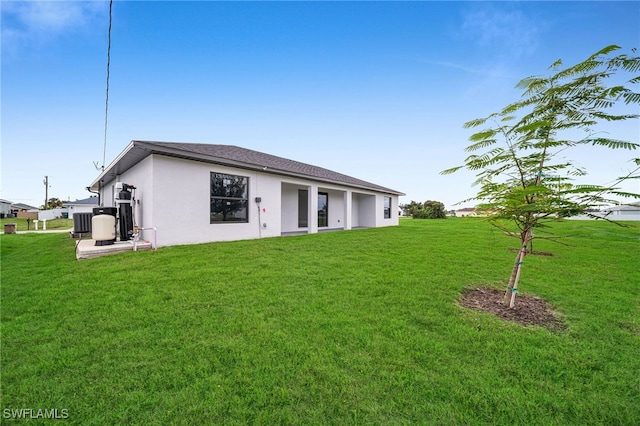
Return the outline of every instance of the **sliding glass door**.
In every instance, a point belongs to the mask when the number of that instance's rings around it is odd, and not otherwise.
[[[328,193],[322,192],[318,192],[318,227],[328,227]]]
[[[298,228],[308,228],[308,204],[309,200],[308,195],[308,190],[304,189],[298,189]]]

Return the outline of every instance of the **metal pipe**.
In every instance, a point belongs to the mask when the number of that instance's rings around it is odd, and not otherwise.
[[[142,231],[146,230],[150,230],[154,232],[154,243],[152,244],[152,248],[153,250],[157,250],[157,228],[155,227],[137,227],[136,226],[134,235],[135,235],[133,241],[129,241],[134,245],[134,251],[137,251],[137,242],[139,238],[139,232]]]

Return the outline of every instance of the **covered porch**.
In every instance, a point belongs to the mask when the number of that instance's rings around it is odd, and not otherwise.
[[[293,235],[360,228],[376,227],[376,195],[357,191],[332,188],[328,186],[311,185],[283,182],[281,186],[281,235]]]

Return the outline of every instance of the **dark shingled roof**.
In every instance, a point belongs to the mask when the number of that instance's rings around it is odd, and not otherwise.
[[[92,196],[90,197],[85,199],[73,201],[69,201],[62,204],[64,205],[98,205],[98,197],[96,196]]]
[[[21,210],[38,210],[38,207],[36,207],[22,203],[13,203],[11,206],[11,208]]]
[[[128,151],[105,171],[105,175],[109,175],[108,171],[114,169],[111,174],[119,174],[150,154],[160,154],[201,161],[227,165],[270,173],[300,177],[305,177],[326,182],[335,182],[359,188],[364,188],[392,194],[405,195],[401,192],[320,167],[240,147],[232,145],[143,141],[133,141]],[[127,160],[127,154],[131,154],[131,158]]]

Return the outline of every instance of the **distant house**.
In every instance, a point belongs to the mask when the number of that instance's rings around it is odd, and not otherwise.
[[[478,217],[479,215],[475,208],[463,208],[455,210],[455,216],[458,217]]]
[[[94,208],[99,206],[98,197],[96,196],[92,196],[85,199],[67,202],[63,203],[63,207],[66,207],[68,211],[68,217],[72,218],[75,213],[92,213]]]
[[[0,200],[0,217],[4,218],[12,213],[11,208],[12,202],[7,200],[1,199]]]
[[[15,213],[31,211],[37,211],[39,207],[36,207],[29,205],[21,203],[13,203],[11,206],[12,211]]]
[[[40,210],[36,207],[21,203],[15,203],[11,205],[12,212],[17,218],[28,219],[38,219],[38,212]]]
[[[612,207],[606,210],[605,213],[609,213],[608,218],[615,221],[616,220],[622,221],[631,220],[633,221],[640,220],[640,202],[627,205],[623,205]]]
[[[590,215],[585,214],[566,218],[573,220],[593,220],[599,218],[605,218],[614,221],[640,221],[640,202],[633,202],[633,203],[605,208],[601,210],[587,210]]]
[[[146,228],[153,227],[157,229],[157,245],[161,246],[247,239],[294,234],[315,233],[326,230],[345,230],[398,225],[398,198],[402,193],[398,191],[319,167],[256,151],[229,145],[132,141],[89,187],[90,191],[99,192],[100,205],[104,207],[116,207],[115,198],[122,183],[133,187],[133,221],[136,226]],[[147,238],[147,231],[143,231],[143,237]]]

